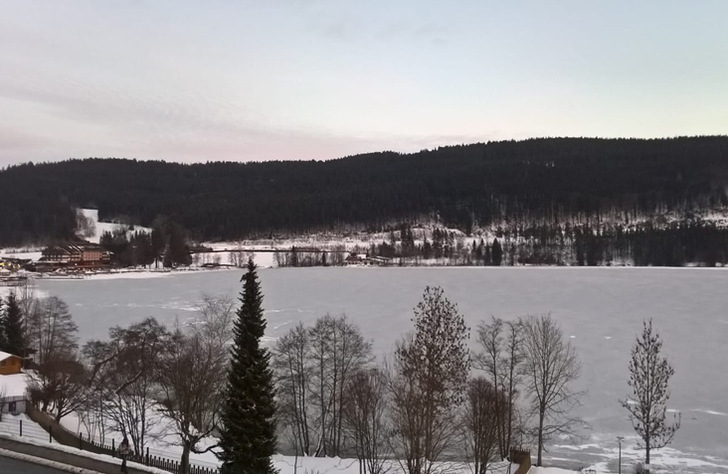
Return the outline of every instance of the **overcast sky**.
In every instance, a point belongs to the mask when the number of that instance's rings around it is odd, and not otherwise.
[[[1,0],[0,5],[0,165],[96,156],[191,161],[225,160],[324,159],[377,150],[415,151],[440,145],[547,136],[656,137],[728,133],[728,1],[511,1],[350,1],[346,0],[166,1]]]

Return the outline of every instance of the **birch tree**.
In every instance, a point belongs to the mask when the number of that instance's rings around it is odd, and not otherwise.
[[[532,316],[522,320],[524,335],[523,343],[524,373],[527,391],[530,397],[532,411],[538,420],[535,435],[537,442],[537,466],[542,466],[542,454],[545,444],[554,434],[569,433],[572,426],[578,419],[571,415],[572,408],[578,404],[579,393],[571,391],[570,384],[580,376],[581,364],[572,345],[564,339],[563,333],[549,314],[541,316]]]
[[[281,427],[289,433],[296,454],[312,455],[311,441],[312,437],[309,422],[309,409],[312,395],[311,388],[313,368],[307,363],[310,346],[308,335],[308,330],[300,323],[277,341],[274,352],[273,365],[277,390],[278,411]]]
[[[520,321],[505,321],[500,318],[493,317],[489,323],[482,322],[478,328],[477,339],[483,351],[475,355],[474,362],[475,367],[484,371],[497,395],[494,401],[495,417],[493,421],[497,429],[498,449],[501,459],[506,457],[512,444],[514,428],[514,415],[519,387],[521,383],[521,365],[523,358],[521,347],[522,338]]]
[[[462,424],[467,457],[469,461],[473,463],[475,474],[486,474],[490,460],[498,449],[498,431],[496,419],[497,409],[495,403],[498,397],[498,393],[490,382],[482,376],[469,381]]]
[[[355,448],[360,465],[360,472],[371,474],[382,474],[387,471],[386,450],[388,446],[390,427],[388,416],[389,401],[387,395],[387,377],[385,372],[378,368],[359,370],[350,380],[346,386],[347,398],[343,414],[346,421],[346,425],[354,441]]]

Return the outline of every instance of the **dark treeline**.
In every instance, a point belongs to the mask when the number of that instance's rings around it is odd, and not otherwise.
[[[393,222],[411,222],[426,216],[470,234],[473,228],[507,222],[530,223],[567,223],[575,218],[650,215],[672,212],[684,215],[695,210],[728,205],[728,136],[647,140],[623,139],[552,138],[455,146],[405,155],[392,152],[366,154],[329,161],[183,164],[119,159],[86,159],[47,164],[13,166],[0,172],[0,213],[4,220],[0,230],[0,246],[68,238],[76,227],[73,206],[99,208],[101,219],[126,218],[149,227],[158,216],[167,216],[190,231],[191,238],[213,240],[324,230],[381,229]]]
[[[157,218],[152,225],[152,233],[137,230],[132,232],[125,226],[120,226],[112,232],[105,232],[101,235],[100,244],[103,249],[111,253],[112,263],[119,266],[149,266],[153,264],[158,267],[161,262],[165,268],[175,267],[179,265],[189,265],[192,261],[189,245],[186,240],[186,232],[179,224],[164,218]]]
[[[405,224],[390,232],[389,240],[371,244],[368,249],[359,249],[369,255],[388,258],[394,265],[430,265],[434,264],[487,266],[516,265],[568,265],[589,266],[606,265],[679,266],[695,264],[709,267],[728,264],[728,229],[697,219],[687,219],[657,226],[650,221],[633,225],[617,224],[542,224],[527,226],[497,227],[494,238],[481,237],[463,238],[451,230],[436,228],[427,237],[421,229],[413,229]]]

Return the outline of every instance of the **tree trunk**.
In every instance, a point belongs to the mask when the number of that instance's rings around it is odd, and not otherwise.
[[[650,442],[649,437],[645,444],[646,450],[646,465],[650,467],[644,471],[647,474],[651,473],[650,458]]]
[[[538,449],[537,462],[537,466],[542,467],[542,461],[543,439],[543,432],[544,418],[545,414],[542,409],[539,414],[539,419],[538,442]]]
[[[190,447],[190,443],[186,440],[183,444],[183,452],[181,457],[179,474],[189,474],[189,465]]]

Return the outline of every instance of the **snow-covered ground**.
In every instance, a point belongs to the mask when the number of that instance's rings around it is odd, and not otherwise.
[[[22,438],[48,442],[49,438],[48,432],[39,425],[34,422],[24,414],[13,415],[5,413],[2,417],[2,421],[0,421],[0,433],[2,433],[20,436],[21,422],[22,420]]]

